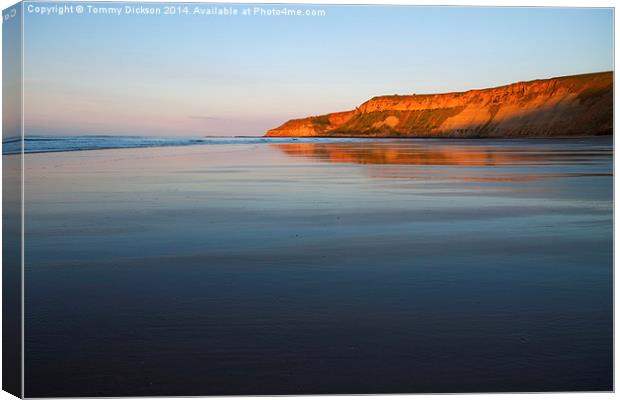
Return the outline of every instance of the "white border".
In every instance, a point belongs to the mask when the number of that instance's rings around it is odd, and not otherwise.
[[[326,0],[274,0],[270,1],[262,0],[218,0],[217,3],[283,3],[298,4],[359,4],[394,5],[469,6],[513,6],[517,7],[530,6],[585,7],[615,7],[615,0],[591,0],[587,1],[571,0],[500,0],[424,0],[420,1],[410,0],[338,0],[334,1]],[[480,399],[491,400],[502,399],[511,400],[523,398],[540,399],[605,399],[615,397],[615,393],[587,393],[571,392],[567,393],[536,394],[532,393],[498,394],[464,394],[446,395],[453,399]],[[443,395],[374,395],[373,398],[384,400],[431,400]],[[281,399],[302,397],[310,400],[331,397],[343,400],[359,399],[361,396],[262,396],[258,398],[268,398]],[[618,265],[618,245],[615,239],[617,235],[617,227],[615,223],[615,206],[614,209],[614,265]],[[614,156],[614,205],[616,201],[616,188],[618,183],[617,164]],[[0,10],[7,8],[17,2],[12,0],[0,0]],[[616,298],[614,294],[614,333],[618,331],[618,320],[616,316]],[[16,398],[5,392],[0,391],[0,400],[7,400]],[[24,126],[24,94],[22,85],[22,131]],[[618,369],[614,367],[614,381],[618,384],[620,375]],[[247,399],[247,397],[228,396],[221,399],[239,400]],[[614,292],[620,280],[619,275],[614,273]],[[23,176],[24,159],[22,155],[22,200],[24,193]],[[615,90],[614,97],[614,105],[619,104],[619,95]],[[138,399],[153,400],[159,400],[163,397],[142,397]],[[618,39],[618,31],[614,29],[614,49]],[[171,0],[166,2],[183,4],[183,0]],[[139,0],[143,2],[163,2],[156,0]],[[168,399],[186,399],[186,397],[168,397]],[[23,328],[23,297],[22,299],[22,330]],[[23,257],[23,228],[22,230],[22,261]],[[614,65],[619,54],[614,54]],[[22,39],[23,37],[24,24],[22,19]],[[614,27],[618,16],[614,15]],[[22,298],[24,293],[23,280],[22,281]],[[23,64],[23,41],[22,43],[22,66]],[[614,360],[615,362],[616,349],[614,345]],[[0,242],[3,235],[0,229]],[[616,131],[616,124],[614,119],[614,131]],[[0,177],[3,171],[0,165]],[[0,340],[0,353],[2,350],[2,345]],[[22,211],[22,228],[24,215]],[[0,200],[0,216],[2,206]],[[0,54],[2,44],[0,39]],[[2,100],[0,95],[0,110]],[[22,350],[24,344],[22,335]],[[80,0],[68,0],[67,2]]]

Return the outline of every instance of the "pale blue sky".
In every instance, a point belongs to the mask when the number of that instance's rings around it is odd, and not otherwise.
[[[323,8],[328,14],[324,17],[260,17],[84,15],[44,16],[25,13],[25,77],[26,131],[31,134],[239,135],[260,135],[288,119],[351,109],[373,96],[385,94],[432,93],[488,87],[525,80],[613,69],[613,11],[609,9],[439,7],[313,6],[292,5],[296,8]]]

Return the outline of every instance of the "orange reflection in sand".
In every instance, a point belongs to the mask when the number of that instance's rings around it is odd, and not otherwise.
[[[443,143],[436,141],[420,142],[402,141],[371,142],[337,143],[316,143],[272,144],[279,150],[292,157],[326,162],[368,165],[364,172],[378,178],[418,180],[423,179],[447,179],[468,182],[520,182],[567,177],[610,175],[608,171],[590,170],[594,164],[605,165],[612,158],[612,151],[607,148],[576,149],[565,145],[559,148],[540,142],[529,142],[525,145],[502,142],[487,143],[471,141],[458,143]],[[523,169],[515,167],[575,165],[583,165],[582,171],[560,171]],[[473,171],[469,168],[408,168],[408,166],[438,167],[442,166],[483,167],[507,167]]]
[[[370,145],[363,143],[300,143],[298,144],[273,144],[279,149],[290,156],[303,157],[338,163],[416,165],[479,166],[537,164],[551,162],[560,157],[564,159],[571,156],[571,154],[554,152],[534,151],[516,148],[512,149],[495,149],[491,147],[464,146],[428,145],[417,145],[398,143],[374,143]]]

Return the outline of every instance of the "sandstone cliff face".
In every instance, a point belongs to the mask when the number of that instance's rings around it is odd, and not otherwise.
[[[370,99],[354,110],[292,120],[267,132],[266,136],[327,136],[422,137],[543,137],[611,134],[613,130],[613,72],[603,72],[516,83],[494,88],[455,93],[420,95],[381,96]]]

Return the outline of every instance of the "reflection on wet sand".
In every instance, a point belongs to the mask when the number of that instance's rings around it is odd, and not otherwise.
[[[25,155],[25,294],[25,382],[37,382],[26,389],[27,397],[67,397],[67,370],[74,380],[73,393],[96,398],[104,387],[110,395],[292,394],[321,383],[316,393],[423,392],[610,390],[613,386],[613,166],[611,137],[582,140],[358,140],[354,143],[248,144],[122,149],[31,154]]]
[[[419,141],[415,143],[404,141],[374,142],[340,143],[310,143],[288,144],[274,144],[272,145],[290,156],[340,163],[368,164],[405,165],[449,166],[500,166],[553,164],[563,162],[577,163],[584,162],[590,163],[600,157],[606,158],[611,155],[611,149],[602,147],[571,149],[570,145],[563,149],[551,148],[543,142],[539,147],[532,148],[531,143],[520,145],[516,143],[512,146],[505,146],[506,142],[501,142],[501,147],[491,143],[478,143],[474,141],[455,145],[453,140],[448,145],[435,141]]]
[[[346,143],[317,143],[275,144],[271,145],[290,157],[321,162],[360,165],[364,165],[363,171],[366,176],[379,179],[394,179],[414,181],[493,182],[524,182],[564,178],[611,176],[611,170],[607,168],[613,154],[610,138],[593,138],[586,144],[579,140],[554,141],[538,140],[495,141],[491,140],[443,140],[413,140],[377,141]],[[518,186],[508,186],[509,190],[524,190]]]

